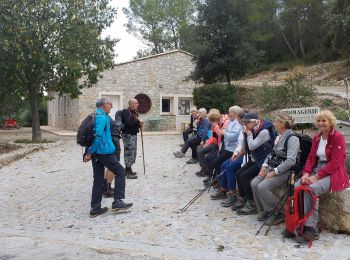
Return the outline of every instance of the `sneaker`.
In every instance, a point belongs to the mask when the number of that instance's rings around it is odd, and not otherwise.
[[[286,229],[284,229],[281,233],[282,236],[286,238],[291,238],[295,237],[295,234],[294,234],[290,232]]]
[[[276,213],[278,214],[272,213],[268,216],[268,219],[266,223],[266,225],[270,226],[271,225],[277,225],[283,222],[284,222],[285,219],[283,214],[281,213]]]
[[[234,211],[239,210],[237,209],[243,208],[245,204],[245,200],[243,198],[239,197],[237,200],[237,201],[233,206],[232,204],[231,210]]]
[[[126,203],[120,199],[119,200],[115,200],[112,204],[112,211],[126,210],[127,209],[133,206],[133,204],[131,203]]]
[[[227,197],[227,196],[226,192],[222,191],[219,190],[219,191],[214,194],[211,195],[211,199],[214,200],[226,199]]]
[[[187,164],[194,164],[198,162],[198,160],[191,158],[190,160],[185,163]]]
[[[108,210],[108,208],[106,207],[101,208],[101,207],[99,208],[91,209],[90,212],[90,218],[94,218],[107,212]]]
[[[260,211],[257,216],[257,220],[260,221],[265,221],[267,219],[270,212]]]
[[[185,157],[185,154],[180,151],[181,152],[177,152],[176,155],[174,152],[174,156],[177,158],[180,158]]]
[[[258,212],[256,207],[254,203],[252,202],[247,201],[244,206],[243,208],[239,209],[237,209],[238,216],[239,215],[248,215],[257,214]]]
[[[306,240],[309,241],[318,240],[319,238],[319,233],[316,229],[312,228],[314,227],[304,226],[304,229],[302,233],[302,237]]]
[[[237,201],[237,197],[234,195],[228,194],[227,200],[226,198],[224,201],[222,201],[220,205],[224,207],[230,207],[234,205]]]

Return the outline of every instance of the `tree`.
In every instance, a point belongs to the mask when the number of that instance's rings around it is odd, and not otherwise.
[[[328,23],[330,27],[330,35],[333,49],[339,51],[343,51],[347,55],[348,64],[350,64],[350,0],[336,0],[331,3],[331,7],[329,15]]]
[[[0,88],[6,88],[29,100],[32,120],[32,137],[33,141],[41,140],[41,135],[38,111],[38,104],[45,92],[56,91],[61,95],[67,92],[73,99],[79,96],[82,87],[90,87],[97,82],[101,72],[113,66],[114,54],[113,50],[116,40],[101,37],[101,32],[112,23],[116,15],[116,10],[107,6],[110,0],[30,0],[26,1],[16,0],[2,0],[0,7]],[[82,82],[78,83],[79,78],[85,78]]]
[[[193,17],[192,17],[195,11],[195,4],[196,0],[130,0],[129,7],[123,9],[124,14],[128,17],[128,23],[126,24],[128,32],[132,33],[144,41],[145,44],[148,45],[151,50],[148,52],[151,54],[161,53],[166,50],[183,47],[181,39],[181,32],[185,31]]]
[[[196,32],[197,40],[200,43],[198,49],[194,52],[195,56],[196,68],[191,78],[206,83],[212,83],[225,78],[227,83],[230,84],[232,78],[237,78],[243,75],[247,72],[248,68],[253,67],[258,58],[262,54],[257,51],[253,44],[253,32],[250,19],[252,12],[251,0],[208,0],[199,5]]]

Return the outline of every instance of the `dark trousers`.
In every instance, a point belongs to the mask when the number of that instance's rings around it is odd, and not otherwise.
[[[104,186],[104,173],[105,167],[107,168],[115,174],[115,183],[114,196],[114,200],[123,199],[125,198],[125,174],[124,169],[119,162],[115,154],[103,155],[95,154],[97,155],[93,155],[92,161],[93,171],[93,182],[91,204],[91,208],[101,208],[102,195]]]
[[[260,167],[258,163],[254,162],[249,162],[246,164],[236,172],[236,176],[237,184],[239,190],[240,196],[246,200],[253,200],[253,194],[251,186],[251,182],[258,174],[260,170]]]
[[[185,154],[190,147],[192,151],[192,158],[197,160],[197,147],[200,143],[201,142],[201,138],[197,135],[194,135],[186,141],[185,145],[182,147],[181,152]]]
[[[190,135],[193,131],[193,128],[189,127],[190,128],[186,128],[183,132],[183,138],[185,144],[189,138],[189,133]]]
[[[233,152],[232,152],[225,150],[222,146],[222,148],[219,153],[219,154],[209,165],[209,174],[212,176],[214,169],[216,172],[216,174],[219,174],[221,170],[221,164],[223,163],[232,156]]]
[[[209,163],[207,160],[207,156],[211,153],[215,152],[217,153],[218,148],[217,144],[210,144],[206,146],[198,146],[197,151],[198,159],[199,163],[202,168],[207,168]]]

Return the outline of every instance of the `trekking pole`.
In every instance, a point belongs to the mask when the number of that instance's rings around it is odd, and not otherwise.
[[[211,182],[203,189],[197,194],[181,209],[180,210],[181,212],[185,212],[192,204],[208,190],[210,189],[210,188],[215,182],[225,171],[224,169],[220,174],[212,178]]]
[[[143,131],[142,128],[143,130],[142,126],[140,129],[141,133],[141,139],[142,147],[142,151],[143,165],[144,175],[146,175],[145,168],[145,164],[144,149],[143,135]]]
[[[272,211],[272,212],[276,212],[275,211],[278,207],[279,206],[281,201],[284,200],[284,199],[287,194],[289,190],[287,189],[282,196]],[[270,217],[267,217],[261,226],[258,230],[256,234],[257,235],[259,234],[262,229],[266,224],[268,220],[272,215],[268,216]],[[284,204],[283,202],[282,206]],[[280,210],[279,208],[279,210],[278,213]]]
[[[295,174],[296,173],[292,172],[289,179],[288,184],[287,192],[284,194],[282,198],[284,197],[283,202],[280,206],[277,212],[273,211],[273,215],[269,216],[272,217],[274,217],[281,212],[282,209],[289,196],[293,196],[294,192],[294,182]],[[273,224],[273,222],[272,222],[270,223],[269,224],[267,231],[266,229],[265,236],[266,236],[270,230]],[[294,204],[294,202],[295,201],[291,200],[291,204]],[[279,204],[278,202],[277,206]],[[281,203],[281,200],[280,201]],[[294,205],[293,206],[294,208]]]

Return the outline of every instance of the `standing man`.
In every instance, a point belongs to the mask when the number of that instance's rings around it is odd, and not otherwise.
[[[112,204],[112,211],[124,210],[131,207],[133,203],[126,203],[121,200],[125,198],[125,176],[123,167],[119,163],[115,154],[116,148],[112,141],[110,125],[109,113],[112,107],[112,103],[110,99],[102,96],[97,102],[96,105],[97,108],[94,115],[94,120],[95,136],[92,144],[84,156],[84,162],[92,161],[94,182],[93,180],[90,216],[92,218],[107,212],[109,208],[105,207],[101,208],[102,195],[104,186],[104,172],[106,167],[116,175],[116,179],[114,193],[114,200]]]
[[[125,172],[128,179],[137,179],[136,173],[132,171],[131,166],[135,163],[137,152],[137,134],[144,123],[143,121],[138,119],[138,113],[136,112],[139,105],[137,99],[131,99],[129,102],[129,108],[123,110],[122,115],[122,120],[125,126],[122,134],[122,138],[124,145],[124,154]]]

